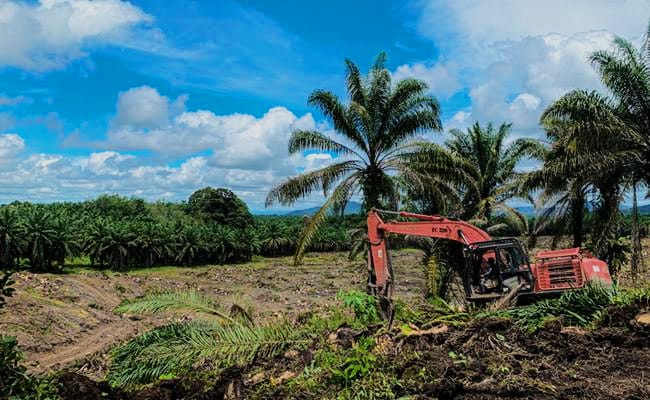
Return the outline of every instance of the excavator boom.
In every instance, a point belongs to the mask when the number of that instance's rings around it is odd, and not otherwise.
[[[491,240],[489,234],[479,228],[465,222],[434,215],[434,216],[405,212],[391,212],[381,211],[383,213],[393,214],[401,217],[417,219],[419,221],[390,221],[386,222],[380,217],[380,210],[372,209],[369,213],[367,218],[368,238],[370,244],[369,271],[374,272],[375,280],[373,284],[376,293],[390,297],[391,283],[392,278],[387,251],[386,237],[389,233],[420,236],[457,241],[465,245]]]

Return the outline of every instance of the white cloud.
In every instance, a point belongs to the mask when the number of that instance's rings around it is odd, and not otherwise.
[[[129,161],[135,161],[135,157],[131,155],[123,155],[119,153],[111,151],[105,151],[103,152],[91,153],[88,157],[78,161],[78,164],[89,171],[97,175],[104,175],[121,176],[125,174],[123,165]]]
[[[606,32],[590,32],[564,36],[553,34],[537,37],[529,37],[500,48],[501,55],[499,60],[490,64],[482,71],[475,74],[469,81],[471,104],[468,111],[472,117],[465,120],[465,126],[477,120],[484,123],[491,121],[496,123],[512,122],[515,133],[520,136],[543,136],[539,126],[539,118],[543,110],[553,101],[569,91],[577,88],[590,89],[601,89],[599,78],[587,60],[588,55],[595,50],[608,47],[612,36]],[[448,121],[449,123],[459,125],[459,121]]]
[[[44,71],[59,68],[71,61],[85,55],[84,48],[92,41],[111,44],[125,44],[132,38],[131,28],[152,21],[152,17],[128,2],[117,0],[42,0],[37,4],[6,0],[0,3],[0,65],[17,67],[34,71]]]
[[[462,85],[469,89],[471,104],[464,111],[462,122],[458,114],[445,122],[445,127],[464,127],[476,121],[512,122],[516,136],[543,136],[539,126],[539,118],[543,110],[554,100],[575,88],[602,89],[597,75],[587,61],[588,56],[593,50],[609,48],[614,33],[634,40],[641,35],[647,26],[650,0],[577,0],[568,2],[563,0],[536,1],[528,0],[463,0],[457,1],[423,0],[418,3],[419,12],[418,31],[434,42],[446,59],[464,65],[459,74]]]
[[[500,41],[515,41],[534,36],[541,36],[553,33],[566,36],[579,32],[606,30],[627,37],[637,37],[643,32],[647,25],[650,0],[548,0],[544,1],[532,0],[459,0],[455,1],[437,0],[420,0],[419,7],[421,12],[418,27],[419,31],[445,48],[457,47],[461,48],[470,42],[473,48]],[[457,40],[464,41],[462,45]]]
[[[258,169],[269,168],[288,157],[287,144],[291,132],[297,129],[316,129],[316,124],[310,113],[299,117],[284,107],[273,107],[260,117],[247,114],[218,115],[208,110],[185,111],[186,96],[181,96],[170,105],[169,99],[151,87],[138,87],[119,94],[116,116],[104,142],[94,144],[98,147],[119,150],[148,150],[167,158],[186,156],[206,151],[213,155],[209,161],[213,165],[233,168]],[[180,113],[171,119],[172,113]]]
[[[447,63],[443,64],[439,63],[428,65],[424,63],[415,63],[410,65],[406,64],[400,66],[393,72],[392,76],[395,81],[407,78],[414,78],[422,80],[427,83],[429,89],[433,94],[448,98],[459,90],[462,86],[458,78],[459,69],[458,65],[454,63]]]
[[[165,96],[161,96],[156,89],[146,86],[132,88],[119,94],[116,107],[117,111],[116,115],[113,121],[116,125],[126,126],[136,128],[154,128],[163,126],[168,123],[170,108],[169,98]]]
[[[273,107],[260,117],[246,114],[219,115],[207,110],[186,111],[185,106],[187,96],[180,96],[174,102],[151,87],[139,87],[120,93],[116,106],[116,113],[110,124],[105,140],[100,142],[84,142],[79,134],[69,137],[67,143],[95,147],[99,150],[84,156],[66,156],[58,154],[32,154],[22,158],[15,158],[10,165],[0,171],[0,179],[5,185],[5,190],[0,195],[0,202],[17,199],[28,200],[70,200],[92,197],[108,192],[154,199],[166,198],[172,200],[186,199],[194,190],[208,185],[229,187],[244,198],[253,208],[261,209],[270,188],[298,172],[321,167],[333,161],[332,155],[324,153],[300,154],[288,155],[287,142],[294,129],[329,129],[326,125],[316,124],[311,114],[297,116],[284,107]],[[18,141],[24,147],[23,140],[15,136],[0,137],[0,156],[3,142],[7,142],[7,152],[15,152]],[[310,207],[323,201],[318,194],[303,202]],[[149,156],[129,154],[128,151],[151,151]]]
[[[18,135],[9,133],[10,134],[0,134],[0,167],[10,164],[19,154],[21,152],[24,150],[25,146],[24,140]]]

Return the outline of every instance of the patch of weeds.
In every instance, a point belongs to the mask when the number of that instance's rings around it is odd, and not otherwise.
[[[367,325],[378,322],[380,319],[377,307],[377,302],[375,297],[363,292],[356,290],[352,290],[348,291],[342,291],[338,293],[337,298],[342,301],[345,307],[349,307],[354,311],[355,321],[364,325]]]
[[[376,366],[377,356],[370,351],[374,346],[374,340],[371,338],[362,338],[356,342],[343,358],[343,362],[338,366],[329,370],[335,379],[346,384],[346,386],[352,382],[365,376]]]
[[[0,398],[5,399],[38,400],[54,400],[59,399],[58,392],[56,387],[52,380],[45,378],[33,377],[28,375],[26,369],[22,364],[24,357],[23,353],[19,349],[17,343],[16,338],[11,336],[0,336],[0,384]]]
[[[345,389],[338,394],[337,400],[389,400],[396,399],[395,389],[399,389],[401,386],[399,380],[394,376],[386,374],[382,372],[374,372],[367,375],[364,379],[356,381],[350,387]]]
[[[419,324],[423,322],[425,317],[423,312],[415,309],[404,302],[400,300],[394,300],[395,315],[394,318],[395,320],[407,323]]]
[[[598,284],[590,284],[581,289],[564,292],[559,298],[539,301],[527,306],[494,312],[486,311],[476,315],[480,317],[489,315],[514,319],[516,324],[532,334],[551,320],[560,318],[568,325],[588,327],[593,327],[602,316],[603,311],[608,307],[614,305],[628,304],[642,298],[647,294],[642,291],[632,294],[621,293],[616,286],[606,286]],[[650,300],[650,291],[649,289],[646,297]]]

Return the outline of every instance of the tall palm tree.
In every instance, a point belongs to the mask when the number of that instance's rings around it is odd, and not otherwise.
[[[532,194],[537,194],[538,201],[533,201],[537,209],[541,210],[536,216],[535,226],[530,233],[529,239],[531,246],[535,243],[537,236],[544,231],[550,230],[555,232],[552,247],[556,246],[561,236],[571,231],[573,239],[573,247],[582,247],[585,231],[585,216],[588,195],[593,189],[594,177],[589,177],[579,173],[569,175],[565,173],[557,174],[558,165],[569,165],[574,161],[571,153],[559,139],[563,133],[556,127],[547,124],[545,128],[547,137],[551,142],[551,148],[547,153],[542,167],[522,175],[518,181],[519,196],[532,198]]]
[[[320,210],[312,217],[299,238],[294,261],[299,264],[306,248],[318,227],[331,209],[344,209],[345,202],[358,193],[362,194],[364,211],[374,207],[397,207],[397,189],[391,178],[394,174],[410,175],[410,179],[416,179],[416,175],[405,159],[407,155],[418,151],[412,140],[418,135],[430,130],[441,131],[440,108],[436,99],[427,94],[427,84],[417,79],[406,79],[393,84],[390,73],[385,66],[386,56],[381,52],[367,76],[362,76],[357,66],[351,60],[346,60],[346,85],[349,98],[347,104],[332,92],[324,90],[316,90],[309,96],[309,104],[320,109],[337,132],[338,138],[315,131],[298,130],[293,132],[288,145],[291,154],[314,150],[332,153],[338,156],[337,162],[316,170],[303,173],[284,182],[270,191],[266,200],[267,207],[277,200],[283,204],[291,204],[317,190],[323,190],[324,194],[330,193]]]
[[[641,249],[638,223],[637,190],[640,185],[650,184],[650,24],[641,47],[637,49],[631,42],[619,37],[613,38],[612,49],[592,52],[589,60],[599,74],[603,85],[609,90],[607,95],[594,91],[576,90],[569,92],[549,106],[542,115],[542,122],[560,127],[564,133],[560,142],[571,151],[573,159],[571,163],[555,166],[557,175],[579,172],[601,177],[620,176],[619,186],[630,185],[633,195],[633,235],[632,270],[637,273],[641,260]],[[619,190],[610,189],[604,191],[616,199]]]
[[[464,132],[456,129],[450,131],[452,138],[445,142],[444,146],[431,143],[426,145],[426,158],[418,164],[418,168],[425,168],[421,172],[448,182],[457,182],[455,186],[459,197],[459,217],[481,226],[491,226],[491,230],[502,228],[505,224],[517,226],[521,230],[525,230],[526,218],[506,204],[506,200],[516,196],[515,183],[520,174],[516,168],[520,161],[527,158],[543,159],[547,149],[539,140],[528,138],[521,138],[508,142],[512,124],[504,123],[497,128],[491,123],[484,127],[477,122]]]

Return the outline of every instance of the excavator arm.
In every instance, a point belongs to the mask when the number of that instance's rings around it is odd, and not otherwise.
[[[404,212],[389,212],[372,209],[367,216],[368,238],[370,249],[368,260],[368,267],[370,274],[374,273],[374,282],[370,282],[375,293],[382,296],[391,297],[392,293],[392,272],[390,267],[386,241],[387,235],[391,233],[395,234],[412,235],[457,241],[466,245],[491,240],[488,233],[466,222],[441,217]],[[383,221],[379,213],[385,213],[408,218],[417,219],[417,221]]]

